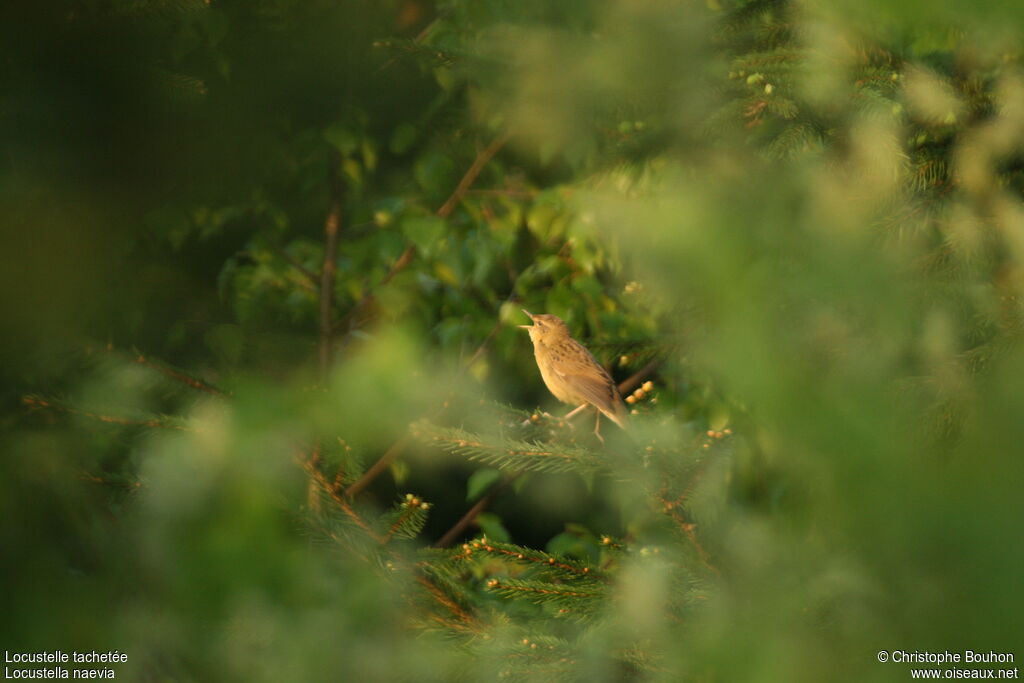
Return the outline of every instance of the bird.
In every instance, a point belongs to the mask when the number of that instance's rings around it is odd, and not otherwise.
[[[533,314],[522,308],[534,324],[518,326],[527,330],[534,347],[535,358],[543,380],[548,389],[559,401],[578,407],[565,417],[569,417],[589,405],[597,409],[594,434],[603,442],[600,432],[600,418],[603,414],[623,429],[627,428],[628,412],[614,381],[605,369],[581,343],[573,339],[566,324],[559,317],[549,314]]]

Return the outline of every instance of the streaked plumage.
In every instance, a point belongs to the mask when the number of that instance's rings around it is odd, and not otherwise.
[[[628,412],[614,381],[605,369],[582,344],[572,338],[566,325],[560,318],[549,314],[534,315],[523,309],[535,324],[520,326],[527,329],[534,346],[535,358],[546,386],[559,401],[575,406],[586,404],[598,409],[598,426],[594,431],[599,434],[599,418],[602,413],[625,430],[628,420]]]

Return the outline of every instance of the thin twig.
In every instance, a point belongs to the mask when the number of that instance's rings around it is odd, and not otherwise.
[[[431,21],[427,23],[411,41],[413,45],[419,45],[429,34],[434,27],[452,11],[451,8],[446,8],[438,13]],[[394,56],[377,68],[376,73],[382,72],[398,61],[398,56]]]
[[[449,197],[436,211],[435,215],[443,219],[448,218],[485,166],[507,142],[511,133],[504,130],[488,146],[479,152],[473,162]],[[363,311],[372,304],[375,298],[374,292],[388,283],[412,263],[417,253],[416,245],[410,244],[393,263],[385,275],[375,287],[367,290],[360,300],[356,302],[342,321],[345,326],[352,327],[356,326]]]
[[[536,196],[536,191],[527,190],[505,189],[471,189],[466,191],[466,194],[485,196],[504,196],[528,199]]]
[[[472,615],[467,612],[463,609],[453,600],[442,591],[428,578],[422,575],[416,576],[416,581],[426,589],[431,594],[434,599],[445,607],[460,621],[468,625],[474,624],[475,620]]]
[[[306,284],[314,288],[318,286],[320,282],[320,278],[312,271],[308,269],[281,247],[275,245],[272,247],[273,251],[304,276],[308,282]]]
[[[160,362],[154,361],[140,353],[127,353],[121,354],[116,351],[112,344],[107,344],[103,349],[108,353],[123,355],[132,362],[155,370],[174,380],[199,391],[213,395],[223,397],[231,396],[229,393],[203,380],[194,377]]]
[[[120,416],[95,413],[52,402],[37,396],[22,396],[22,403],[30,407],[47,409],[64,412],[70,414],[77,415],[105,423],[127,426],[133,426],[170,429],[182,431],[194,431],[187,427],[170,422],[164,419],[155,418],[140,420]]]
[[[501,310],[505,303],[509,303],[516,300],[516,286],[520,276],[510,269],[509,275],[511,282],[508,295],[498,307],[498,317],[491,329],[466,362],[462,366],[461,373],[464,373],[470,369],[483,354],[487,349],[491,342],[504,325],[500,316]]]
[[[447,218],[453,211],[455,207],[486,165],[507,142],[511,134],[510,130],[505,130],[493,139],[488,146],[479,152],[476,158],[455,189],[442,206],[436,211],[436,215],[441,218]]]
[[[120,481],[110,479],[98,476],[84,470],[79,476],[80,479],[99,484],[132,490],[140,488],[144,485],[141,482],[132,480]]]
[[[338,243],[341,223],[342,201],[343,190],[339,174],[340,154],[332,148],[329,153],[329,180],[330,204],[324,226],[325,242],[324,256],[320,281],[320,326],[319,355],[321,375],[324,380],[329,372],[332,357],[333,325],[331,320],[334,303],[334,292]]]
[[[357,495],[370,485],[374,479],[382,473],[391,463],[395,459],[401,454],[411,441],[411,436],[406,434],[393,444],[360,478],[345,490],[345,496],[351,498]]]
[[[501,328],[503,324],[499,316],[498,320],[470,357],[464,364],[464,369],[468,369],[473,366],[478,359],[486,350],[492,340]]]
[[[373,540],[380,544],[383,540],[352,507],[349,502],[327,479],[321,470],[313,464],[312,459],[299,457],[300,464],[306,471],[348,517]]]
[[[494,486],[469,509],[433,546],[439,548],[449,547],[465,530],[501,491],[523,474],[523,472],[516,472]]]
[[[690,521],[682,510],[678,506],[659,495],[658,497],[663,506],[663,511],[673,520],[689,541],[703,564],[716,575],[720,575],[720,570],[712,563],[709,555],[697,538],[696,531],[696,524]]]
[[[662,358],[655,358],[635,373],[618,384],[618,390],[620,394],[626,394],[639,385],[657,370],[660,366],[662,362]]]

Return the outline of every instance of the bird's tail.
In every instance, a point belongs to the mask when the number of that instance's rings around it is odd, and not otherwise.
[[[602,413],[616,424],[622,429],[628,431],[630,423],[629,412],[624,402],[621,399],[612,404],[611,409],[601,409]]]

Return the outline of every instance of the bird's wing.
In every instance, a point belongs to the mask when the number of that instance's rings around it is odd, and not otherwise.
[[[589,374],[581,374],[570,372],[557,372],[580,396],[622,427],[625,428],[626,414],[625,406],[619,397],[614,383],[609,377],[601,376],[591,370]]]

